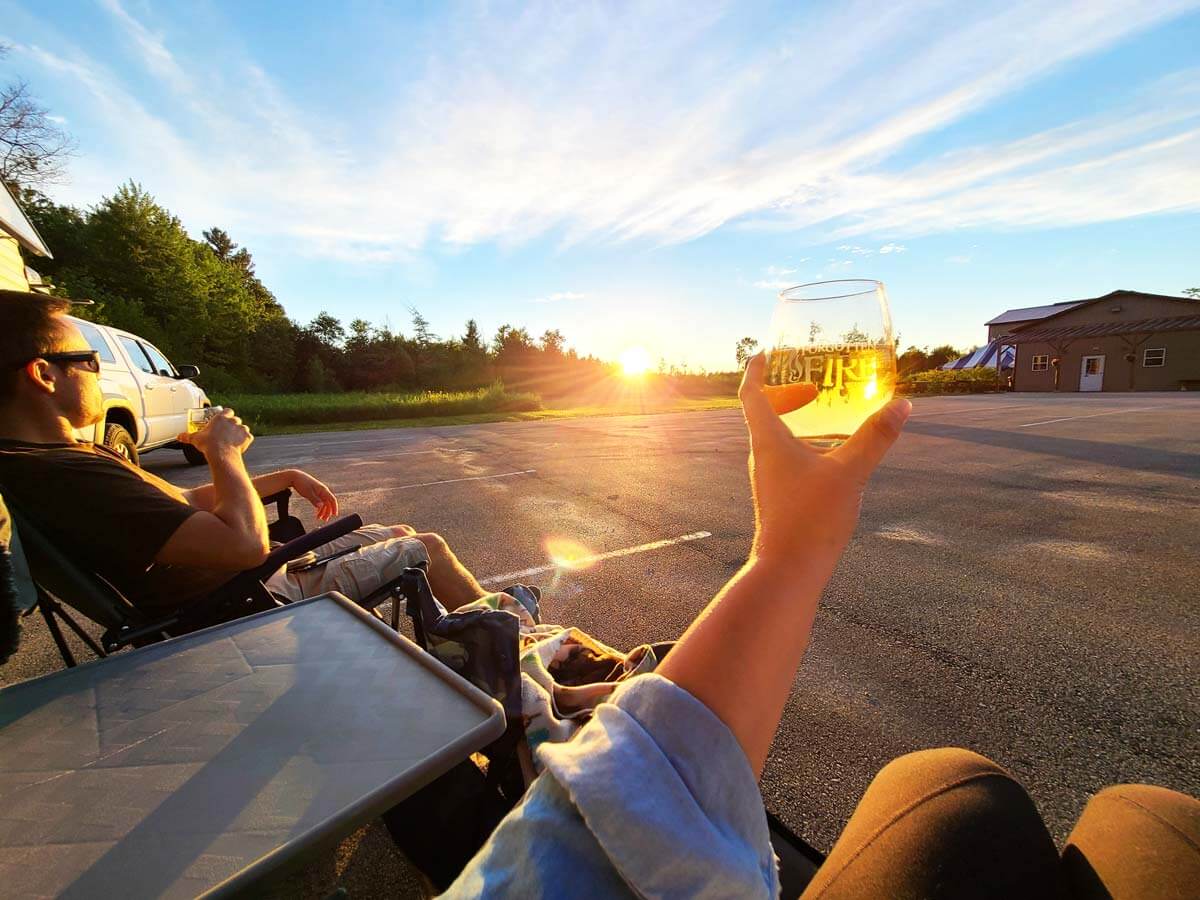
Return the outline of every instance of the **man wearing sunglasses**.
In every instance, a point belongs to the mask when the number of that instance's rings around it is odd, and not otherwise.
[[[99,356],[65,315],[67,300],[36,294],[0,290],[0,493],[34,520],[51,540],[86,568],[101,575],[146,612],[156,616],[210,592],[237,572],[259,565],[270,548],[261,497],[290,487],[310,502],[322,520],[338,514],[337,498],[325,485],[307,473],[291,469],[251,478],[242,459],[254,436],[230,409],[212,418],[198,433],[179,435],[206,455],[213,483],[185,491],[132,464],[105,447],[79,441],[74,432],[94,426],[104,415]],[[274,575],[267,586],[293,600],[334,589],[359,598],[416,562],[428,561],[432,588],[451,609],[486,594],[437,533],[419,534],[408,525],[371,525],[320,549],[317,556],[350,550],[319,570]]]

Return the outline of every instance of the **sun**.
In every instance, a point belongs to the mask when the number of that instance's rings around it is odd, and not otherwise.
[[[622,372],[625,377],[632,378],[641,377],[652,368],[652,359],[648,351],[644,347],[636,346],[623,351],[619,360]]]

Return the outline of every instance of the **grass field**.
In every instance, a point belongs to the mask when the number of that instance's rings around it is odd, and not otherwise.
[[[484,414],[505,414],[538,410],[542,404],[536,393],[507,391],[501,384],[469,391],[450,392],[434,391],[411,393],[385,392],[359,392],[304,394],[246,394],[221,396],[217,402],[233,408],[252,428],[263,433],[290,426],[307,426],[434,418]]]
[[[508,391],[498,384],[487,388],[460,392],[287,394],[270,395],[252,394],[222,395],[214,402],[233,408],[257,434],[278,434],[319,431],[474,424],[501,421],[679,412],[737,407],[736,397],[722,396],[697,397],[655,392],[631,392],[594,402],[596,398],[544,401],[535,393]]]

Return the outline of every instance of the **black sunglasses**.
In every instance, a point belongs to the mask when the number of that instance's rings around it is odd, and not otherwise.
[[[100,353],[95,350],[80,351],[41,354],[38,358],[43,359],[48,362],[62,364],[79,363],[90,372],[99,373],[100,369]]]

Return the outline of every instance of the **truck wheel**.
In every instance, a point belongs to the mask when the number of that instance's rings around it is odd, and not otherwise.
[[[133,465],[139,465],[139,457],[135,441],[129,433],[121,424],[109,423],[105,425],[104,440],[104,445],[118,453]]]
[[[188,464],[194,466],[203,465],[207,463],[205,455],[195,447],[187,444],[180,444],[182,451]]]

